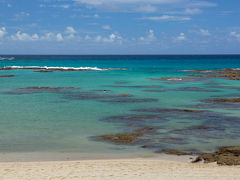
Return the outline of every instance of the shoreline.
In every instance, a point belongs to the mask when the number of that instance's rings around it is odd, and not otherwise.
[[[162,159],[140,158],[135,158],[131,159],[116,159],[94,160],[59,161],[31,162],[0,162],[0,179],[17,180],[22,179],[26,180],[59,179],[94,179],[102,179],[106,180],[119,179],[135,180],[148,179],[166,179],[170,180],[175,179],[181,180],[190,179],[203,179],[214,180],[218,179],[225,180],[232,180],[240,178],[240,166],[220,166],[215,163],[205,164],[199,163],[195,164],[184,162],[171,161]]]
[[[28,162],[50,162],[67,161],[65,162],[72,161],[76,161],[107,160],[117,160],[130,159],[128,160],[135,159],[146,159],[159,160],[163,160],[177,162],[189,162],[198,156],[189,155],[185,155],[181,156],[170,154],[165,153],[161,153],[155,154],[157,153],[141,154],[143,153],[135,154],[103,154],[75,153],[67,153],[45,152],[47,153],[39,152],[24,152],[22,153],[0,153],[0,164],[3,163],[12,163],[17,162],[21,163]]]

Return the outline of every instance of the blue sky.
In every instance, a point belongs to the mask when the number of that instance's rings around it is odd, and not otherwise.
[[[236,0],[146,0],[0,0],[0,54],[225,54],[227,53],[240,54],[240,1]]]

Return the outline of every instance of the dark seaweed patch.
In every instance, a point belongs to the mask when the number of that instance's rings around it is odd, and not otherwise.
[[[119,82],[115,82],[115,84],[128,84],[130,82],[124,81],[117,81]]]
[[[29,94],[46,93],[68,93],[74,90],[76,90],[80,88],[72,87],[28,87],[26,88],[20,88],[10,91],[3,93],[5,94],[20,95]]]
[[[93,137],[92,138],[98,141],[103,141],[116,144],[131,145],[140,143],[140,144],[144,142],[144,138],[140,138],[147,134],[151,133],[155,129],[151,127],[143,127],[145,128],[138,129],[130,133],[123,133],[107,135],[104,135]]]
[[[162,86],[158,85],[134,85],[130,86],[124,85],[109,85],[105,87],[110,87],[125,88],[162,88]]]
[[[168,90],[175,91],[185,91],[200,92],[221,92],[218,90],[213,90],[200,88],[194,87],[184,87],[184,88],[170,89]]]
[[[240,108],[240,98],[232,98],[233,94],[229,95],[220,96],[222,97],[220,99],[219,96],[214,96],[214,98],[212,99],[208,99],[200,101],[203,102],[195,105],[187,106],[185,107],[189,107],[193,108],[210,109],[216,108],[229,109],[236,109]],[[236,95],[238,95],[237,93]]]
[[[115,98],[100,100],[101,102],[116,103],[135,103],[150,102],[156,102],[159,100],[152,98],[129,98],[117,97],[119,98]]]
[[[148,123],[150,122],[155,123],[164,122],[167,120],[160,115],[155,114],[147,115],[142,115],[130,114],[132,115],[115,116],[105,118],[100,120],[101,121],[107,122],[122,123],[130,124],[143,123]]]
[[[162,108],[146,108],[142,109],[135,109],[131,111],[140,112],[145,112],[160,113],[202,113],[203,111],[196,110],[186,109],[178,109]]]
[[[0,75],[0,78],[5,78],[12,77],[16,77],[13,75]]]
[[[144,90],[142,91],[149,92],[167,92],[169,90],[165,90],[151,89],[146,89],[148,90]]]
[[[75,100],[98,100],[102,99],[119,98],[127,98],[133,96],[129,94],[120,94],[118,95],[105,93],[103,94],[96,93],[92,91],[88,91],[90,92],[75,92],[68,95],[66,95],[67,100],[68,99]]]
[[[33,71],[35,72],[46,73],[50,73],[55,71],[45,70],[40,70],[38,71]]]

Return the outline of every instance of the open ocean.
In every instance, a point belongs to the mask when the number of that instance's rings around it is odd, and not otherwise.
[[[167,149],[173,149],[185,151],[214,151],[218,146],[233,145],[240,145],[240,103],[211,103],[206,100],[214,98],[232,97],[236,98],[240,97],[240,81],[223,78],[205,78],[191,79],[192,72],[185,70],[219,70],[227,68],[240,68],[240,55],[213,56],[76,56],[9,56],[0,57],[0,68],[9,67],[17,68],[0,70],[0,76],[7,75],[14,75],[14,77],[0,77],[0,153],[5,155],[31,153],[40,155],[57,153],[63,156],[67,154],[75,154],[75,158],[108,157],[112,156],[119,157],[154,155],[162,152]],[[142,135],[137,143],[129,144],[117,144],[98,139],[98,136],[122,133],[131,133],[138,129],[147,127],[153,128],[155,130]],[[84,71],[65,71],[73,68],[86,70]],[[187,110],[199,110],[195,113]],[[9,60],[5,57],[15,57]],[[43,67],[42,72],[37,68]],[[23,69],[30,66],[34,68]],[[47,70],[54,72],[43,72]]]

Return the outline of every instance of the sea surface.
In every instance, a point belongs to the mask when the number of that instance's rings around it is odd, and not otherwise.
[[[0,77],[0,154],[8,156],[18,153],[32,154],[44,155],[57,153],[61,155],[72,154],[77,158],[83,157],[87,158],[96,157],[145,156],[160,153],[167,149],[174,149],[184,151],[214,151],[218,146],[240,145],[240,103],[210,103],[206,100],[214,98],[232,97],[236,98],[240,97],[240,81],[222,78],[184,79],[189,78],[192,73],[185,70],[219,70],[227,68],[240,68],[240,56],[236,55],[188,56],[68,56],[22,56],[9,55],[1,56],[0,67],[23,67],[20,69],[0,70],[0,76],[7,75],[14,75],[14,77]],[[120,133],[132,133],[138,129],[152,127],[152,132],[143,135],[137,143],[129,144],[117,144],[98,139],[102,135],[110,135]],[[44,67],[44,70],[58,69],[58,71],[48,72],[37,72],[36,67]],[[81,69],[85,71],[59,71],[63,69],[67,70],[74,68]],[[195,113],[183,110],[195,110],[200,111]],[[31,66],[35,68],[31,69],[23,69]]]

